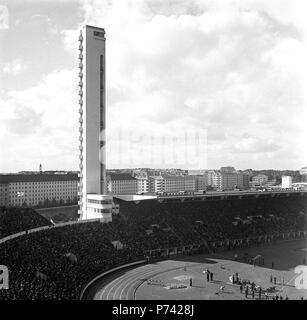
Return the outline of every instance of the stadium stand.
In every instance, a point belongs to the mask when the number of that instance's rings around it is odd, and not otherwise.
[[[202,250],[215,250],[216,244],[222,242],[223,249],[229,249],[229,240],[235,247],[237,239],[255,238],[263,240],[269,235],[273,239],[281,239],[282,234],[295,233],[295,237],[300,236],[298,232],[306,231],[306,198],[296,199],[289,198],[271,199],[249,199],[214,201],[184,201],[160,203],[154,200],[142,201],[137,203],[117,200],[120,205],[120,213],[113,216],[113,221],[107,224],[98,222],[78,223],[61,227],[52,227],[48,229],[26,235],[0,244],[0,263],[8,266],[10,273],[10,290],[0,290],[0,299],[59,299],[78,299],[82,286],[94,276],[111,268],[140,259],[157,251],[162,252],[171,248],[196,247]],[[20,230],[25,226],[29,227],[31,223],[25,224],[19,222],[20,215],[15,212],[16,221],[15,230],[11,219],[10,227],[3,234]],[[45,221],[28,219],[35,226]],[[124,246],[120,249],[116,248],[112,243],[120,243]],[[249,245],[255,244],[252,240]]]
[[[48,225],[51,223],[46,219],[30,208],[12,208],[0,207],[0,239],[13,234],[30,229],[36,228]]]

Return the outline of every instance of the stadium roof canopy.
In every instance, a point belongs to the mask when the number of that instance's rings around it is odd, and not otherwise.
[[[113,195],[114,198],[117,198],[124,201],[135,201],[148,200],[157,199],[157,196],[149,195],[136,195],[130,194],[132,195]]]

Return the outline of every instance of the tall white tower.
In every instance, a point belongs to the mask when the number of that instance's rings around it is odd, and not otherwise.
[[[100,28],[87,25],[80,31],[79,42],[79,101],[80,125],[79,129],[80,133],[80,165],[79,202],[80,209],[79,214],[80,220],[95,218],[100,218],[107,221],[112,219],[111,213],[112,209],[112,197],[106,194],[106,174],[105,118],[106,97],[105,74],[105,30]]]

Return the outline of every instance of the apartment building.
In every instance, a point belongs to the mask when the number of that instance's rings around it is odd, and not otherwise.
[[[137,194],[138,192],[138,180],[135,178],[131,176],[133,175],[122,173],[113,173],[108,175],[107,176],[107,192],[110,194]]]
[[[223,172],[216,170],[210,170],[208,173],[208,185],[209,185],[218,190],[232,190],[236,188],[245,189],[249,188],[249,177],[247,174],[240,172],[232,172],[229,170],[223,170]]]
[[[268,181],[268,177],[267,175],[259,174],[260,175],[255,175],[257,176],[252,177],[252,185],[253,185],[257,186],[255,185],[264,186]]]
[[[196,191],[196,181],[195,176],[163,176],[163,192],[169,192],[188,191]]]
[[[161,176],[150,176],[149,179],[149,192],[156,193],[164,192],[163,185],[163,177]]]
[[[146,178],[136,178],[137,180],[137,189],[138,189],[137,193],[140,194],[149,192],[149,180]]]
[[[78,180],[79,182],[78,174],[49,174],[39,173],[37,174],[12,174],[0,175],[0,205],[5,206],[48,206],[48,204],[62,204],[75,202],[77,201],[78,187]]]

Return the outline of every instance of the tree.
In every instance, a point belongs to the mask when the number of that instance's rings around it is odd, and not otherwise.
[[[52,206],[56,206],[57,204],[56,198],[53,198],[51,202]]]
[[[44,201],[43,205],[45,206],[43,207],[49,207],[50,205],[50,201],[47,197]]]

